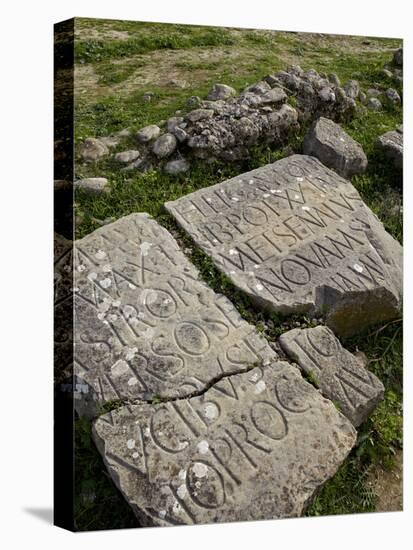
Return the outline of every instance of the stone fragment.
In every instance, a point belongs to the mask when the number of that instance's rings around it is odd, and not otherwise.
[[[370,97],[367,103],[367,107],[372,110],[374,111],[378,111],[382,110],[382,105],[380,101],[380,100],[375,97]]]
[[[81,145],[79,150],[82,160],[86,162],[93,162],[98,160],[106,156],[109,152],[107,145],[100,140],[95,138],[87,138]]]
[[[207,119],[213,116],[214,112],[212,109],[197,109],[190,112],[186,115],[187,120],[188,120],[193,123],[202,120]]]
[[[335,102],[336,98],[335,94],[332,88],[328,86],[321,88],[318,93],[319,96],[322,101],[327,102]]]
[[[395,104],[399,104],[401,103],[401,99],[399,93],[394,88],[390,88],[386,90],[385,95],[389,101],[390,101]]]
[[[108,179],[101,177],[97,177],[95,178],[86,178],[75,181],[74,184],[75,189],[80,189],[90,194],[95,195],[101,194],[109,191],[108,186]]]
[[[267,93],[271,88],[271,87],[268,82],[264,80],[257,83],[247,87],[243,92],[243,94],[246,93],[250,93],[259,95],[263,95]]]
[[[384,69],[381,70],[381,74],[386,77],[388,78],[392,78],[393,77],[393,73],[389,70],[384,68]]]
[[[354,80],[349,80],[347,84],[345,85],[344,89],[348,97],[355,99],[357,98],[360,90],[360,87],[358,81]]]
[[[153,145],[152,149],[154,154],[159,158],[164,158],[170,156],[175,150],[177,146],[177,141],[175,136],[170,133],[166,133],[157,139]]]
[[[336,333],[346,335],[360,331],[371,324],[393,318],[400,314],[402,290],[402,247],[385,230],[377,218],[364,203],[352,184],[324,166],[314,157],[294,155],[190,194],[165,205],[167,209],[205,252],[210,255],[217,267],[229,277],[236,286],[247,293],[258,305],[283,314],[306,313],[315,316],[324,315],[327,323]]]
[[[364,173],[367,167],[367,158],[360,144],[350,137],[340,126],[329,119],[321,117],[313,123],[304,139],[304,143],[303,150],[305,154],[315,156],[326,166],[333,169],[339,174],[344,177],[349,178],[354,175]]]
[[[184,142],[188,139],[188,135],[186,131],[183,129],[177,126],[176,126],[173,131],[172,133],[174,134],[180,144]]]
[[[402,67],[403,65],[403,48],[400,48],[394,52],[393,59],[393,63],[397,66]]]
[[[369,88],[367,91],[367,96],[370,97],[377,97],[381,95],[382,93],[381,91],[376,88]]]
[[[339,87],[341,86],[341,83],[339,78],[336,73],[332,73],[328,75],[328,79],[334,86]]]
[[[283,89],[281,88],[275,88],[275,87],[264,93],[261,99],[261,103],[264,104],[275,104],[280,105],[286,101],[287,99],[287,95]]]
[[[256,332],[255,328],[244,321],[228,299],[215,293],[204,283],[198,280],[198,272],[180,250],[176,242],[169,233],[146,214],[131,214],[97,230],[75,243],[74,251],[75,279],[75,373],[86,389],[83,398],[76,403],[80,415],[93,408],[93,402],[104,403],[113,400],[151,399],[157,395],[164,397],[181,397],[204,389],[219,376],[248,369],[254,362],[265,363],[277,357],[263,337]]]
[[[188,98],[186,104],[191,108],[199,107],[201,103],[202,99],[198,96],[192,96]]]
[[[134,161],[140,157],[140,152],[137,150],[128,150],[126,151],[120,152],[115,155],[115,160],[118,162],[125,163],[129,163]]]
[[[176,117],[176,116],[168,119],[167,124],[167,128],[168,132],[173,132],[176,127],[177,127],[184,122],[184,118],[182,117]]]
[[[294,329],[281,335],[279,339],[281,346],[288,356],[301,367],[306,374],[310,375],[313,381],[321,390],[324,396],[333,401],[351,422],[357,427],[365,421],[384,396],[384,387],[380,380],[365,367],[365,361],[346,350],[328,327],[319,326],[311,329]]]
[[[236,90],[230,86],[223,84],[215,84],[211,89],[208,94],[207,99],[212,101],[221,100],[225,100],[231,97],[236,95]]]
[[[217,382],[203,395],[156,405],[144,404],[121,408],[101,417],[94,423],[93,437],[113,480],[131,506],[141,525],[164,526],[296,517],[302,515],[318,488],[337,471],[356,441],[356,431],[348,420],[327,400],[301,377],[297,369],[285,362],[276,362],[271,365],[228,377]]]
[[[403,133],[398,131],[389,131],[382,135],[378,138],[377,143],[379,147],[383,152],[387,158],[391,160],[396,168],[400,170],[403,168]]]
[[[136,136],[138,141],[142,143],[146,143],[154,140],[158,138],[161,132],[159,126],[155,125],[149,125],[139,130]]]
[[[165,166],[165,172],[171,175],[175,175],[188,172],[190,167],[188,162],[184,159],[176,159],[178,160],[173,160],[168,162]]]
[[[366,104],[367,102],[367,96],[364,92],[360,91],[359,95],[359,99],[362,104]]]
[[[152,92],[148,91],[143,94],[143,100],[146,102],[151,102],[155,94]]]

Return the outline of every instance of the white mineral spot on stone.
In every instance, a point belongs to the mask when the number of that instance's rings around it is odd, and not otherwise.
[[[250,180],[249,180],[248,184],[249,182],[249,186],[250,185],[254,184],[254,180],[252,179]]]
[[[132,455],[132,457],[136,459],[137,458],[139,457],[139,453],[138,452],[134,452]]]
[[[209,197],[207,197],[206,200],[208,202],[212,202],[212,199]]]
[[[254,267],[254,269],[257,269],[261,266],[259,264],[255,264]]]
[[[112,306],[115,307],[119,307],[121,305],[121,301],[120,300],[116,300],[112,302]]]
[[[127,445],[128,449],[133,449],[135,446],[135,441],[134,439],[130,439],[127,441]]]
[[[106,278],[102,280],[101,279],[100,283],[103,288],[107,288],[111,286],[111,282],[112,282],[110,278]]]
[[[181,506],[178,501],[176,501],[173,506],[173,512],[176,514],[180,512],[181,510]]]
[[[302,206],[302,210],[307,211],[311,210],[310,209],[310,207],[306,206]]]
[[[111,270],[111,266],[109,264],[105,264],[102,268],[102,271],[105,272],[110,272]]]
[[[142,332],[141,335],[143,338],[150,339],[154,336],[155,332],[153,328],[149,327],[146,331]]]
[[[104,321],[105,315],[106,314],[101,312],[97,314],[97,318],[102,321],[103,319]]]
[[[230,255],[234,255],[237,254],[237,250],[233,249],[230,249],[229,252]]]
[[[255,276],[254,272],[253,271],[249,271],[248,274],[251,276]]]
[[[146,256],[148,253],[152,245],[152,243],[148,242],[143,242],[140,246],[141,254],[142,256]]]
[[[144,305],[151,304],[152,304],[156,301],[157,297],[157,292],[151,289],[146,289],[142,292],[141,297],[142,301]]]
[[[80,264],[77,268],[77,269],[79,272],[83,272],[86,268],[83,264]]]
[[[363,267],[360,265],[356,263],[355,263],[353,267],[354,267],[354,268],[357,272],[362,273],[363,271]]]
[[[300,199],[300,196],[297,194],[295,194],[295,198],[296,200]]]
[[[235,274],[236,273],[233,269],[232,271],[231,269],[230,274]]]
[[[166,514],[166,510],[160,510],[158,514],[160,518],[165,518]]]
[[[144,431],[144,433],[147,437],[148,436],[150,435],[150,431],[149,427],[146,427]]]
[[[232,197],[231,200],[235,202],[238,202],[239,200],[239,198],[237,197]]]
[[[73,287],[73,289],[72,289],[74,293],[79,292],[79,288],[77,287]]]
[[[132,306],[129,305],[125,305],[122,309],[124,315],[126,319],[128,319],[134,314],[135,310]]]
[[[115,322],[118,318],[119,317],[115,314],[111,314],[109,318],[111,320],[109,321]]]
[[[134,284],[130,283],[128,285],[130,289],[135,289],[136,287]]]
[[[218,243],[218,241],[215,237],[213,240],[214,243]]]
[[[197,446],[199,453],[204,454],[206,454],[207,453],[209,449],[209,445],[207,441],[205,440],[203,440],[199,442]]]
[[[128,385],[131,386],[132,386],[136,385],[138,381],[137,381],[136,377],[131,377],[128,381]]]
[[[263,285],[259,283],[258,282],[255,286],[258,291],[262,291],[264,287],[263,286]]]
[[[268,198],[270,195],[268,193],[264,193],[263,196],[264,198]]]
[[[111,369],[111,373],[115,376],[120,376],[126,373],[129,369],[128,365],[124,360],[120,359],[117,362],[112,365]]]
[[[185,497],[187,493],[187,489],[185,485],[186,484],[183,484],[179,486],[177,490],[177,494],[181,499],[185,498]]]
[[[178,447],[181,450],[185,449],[188,445],[189,444],[188,441],[182,441],[184,442],[179,442]]]
[[[196,477],[201,478],[205,477],[208,473],[208,467],[207,465],[203,463],[198,462],[193,465],[193,471]]]
[[[251,382],[255,382],[257,381],[259,377],[259,373],[258,372],[254,372],[250,377],[249,379]]]
[[[187,475],[187,473],[185,469],[181,469],[179,472],[178,477],[183,480],[185,480]]]
[[[266,385],[264,380],[259,380],[255,386],[254,394],[259,394],[263,392],[266,388]]]
[[[209,404],[205,405],[204,411],[205,417],[211,420],[212,420],[218,417],[219,413],[218,409],[216,405],[212,403],[207,403]]]
[[[133,359],[138,350],[137,347],[133,347],[135,348],[128,348],[128,350],[126,354],[126,359],[129,360]]]
[[[305,180],[303,179],[305,178],[300,177],[296,177],[296,180],[300,182]]]
[[[95,257],[99,260],[101,260],[105,258],[106,256],[106,252],[100,249],[96,252]]]

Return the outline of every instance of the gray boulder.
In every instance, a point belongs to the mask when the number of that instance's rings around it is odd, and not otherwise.
[[[287,99],[287,95],[283,89],[281,88],[276,88],[274,87],[262,95],[261,102],[263,104],[273,104],[280,105],[286,101]]]
[[[98,195],[103,193],[108,192],[108,179],[101,177],[97,177],[93,178],[86,178],[75,181],[74,184],[75,189],[80,189],[92,195]]]
[[[177,146],[177,140],[175,136],[170,133],[166,133],[160,137],[154,142],[152,150],[155,155],[159,158],[164,158],[170,156],[175,150]]]
[[[354,80],[349,80],[347,84],[345,85],[344,89],[346,93],[347,96],[353,99],[357,99],[360,89],[360,87],[358,81]]]
[[[236,95],[236,90],[230,86],[223,84],[215,84],[211,89],[208,94],[207,99],[212,101],[221,100],[225,100],[231,97]]]
[[[154,140],[158,138],[161,132],[160,128],[156,125],[149,125],[139,130],[136,136],[137,140],[142,143],[147,143]]]
[[[96,138],[87,138],[81,145],[79,151],[81,157],[83,161],[88,162],[93,162],[99,160],[109,154],[109,149],[107,145],[101,140]]]
[[[178,160],[174,160],[170,161],[166,164],[164,169],[166,173],[170,174],[171,175],[175,175],[188,172],[190,167],[188,162],[184,159],[176,159]]]
[[[117,162],[124,163],[126,164],[134,161],[140,157],[140,152],[137,150],[128,150],[126,151],[120,152],[116,154],[114,158]]]
[[[386,90],[385,95],[389,101],[393,103],[394,104],[399,104],[401,103],[401,99],[399,93],[394,88],[390,88]]]
[[[173,132],[176,127],[180,125],[184,122],[184,118],[182,117],[176,117],[176,116],[168,119],[167,124],[167,128],[168,132]]]
[[[389,131],[382,135],[378,138],[377,143],[378,147],[382,150],[386,157],[392,161],[397,169],[401,170],[403,167],[403,133],[399,131]]]
[[[349,178],[354,175],[365,172],[367,165],[367,158],[360,144],[350,137],[340,126],[329,119],[322,117],[313,123],[304,139],[304,153],[316,157],[326,166],[333,169],[339,174],[344,177]]]
[[[210,118],[214,115],[214,111],[211,109],[205,109],[199,108],[201,109],[196,109],[190,112],[186,115],[186,119],[193,123]]]
[[[403,49],[402,47],[400,48],[394,52],[393,59],[393,63],[397,66],[402,67],[403,65]]]
[[[367,106],[370,110],[377,111],[381,111],[382,109],[382,104],[378,98],[375,97],[371,97],[368,99]]]

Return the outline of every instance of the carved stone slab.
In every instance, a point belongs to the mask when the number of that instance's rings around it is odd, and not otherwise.
[[[298,363],[305,372],[311,374],[314,381],[321,390],[324,396],[335,402],[355,426],[359,426],[368,417],[379,402],[384,396],[384,387],[380,380],[372,373],[368,371],[362,359],[352,354],[343,347],[328,327],[320,326],[309,329],[294,329],[280,336],[279,341],[282,347],[292,360]]]
[[[85,394],[92,392],[100,403],[117,400],[151,399],[155,396],[170,397],[186,396],[203,389],[224,373],[240,372],[255,363],[268,362],[277,357],[264,338],[257,334],[254,327],[245,322],[228,299],[215,293],[198,279],[198,272],[180,250],[176,242],[169,233],[146,214],[132,214],[99,229],[75,243],[75,373],[85,384]]]
[[[128,409],[124,407],[101,417],[94,424],[94,438],[112,477],[142,524],[160,526],[254,520],[300,516],[317,488],[334,474],[355,443],[356,431],[347,419],[300,375],[298,369],[283,361],[264,367],[258,367],[248,372],[227,377],[200,396],[154,405],[134,405]]]
[[[165,205],[178,222],[211,257],[219,269],[229,276],[235,285],[246,292],[261,305],[282,313],[297,313],[304,312],[324,314],[328,325],[337,333],[350,334],[358,331],[367,325],[397,316],[401,305],[402,279],[401,246],[384,230],[383,226],[363,202],[354,187],[347,181],[312,157],[295,155],[205,189],[200,190]]]

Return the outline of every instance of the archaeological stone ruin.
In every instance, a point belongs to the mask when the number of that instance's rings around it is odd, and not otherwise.
[[[63,390],[73,388],[76,414],[92,422],[93,438],[111,478],[143,526],[163,526],[294,517],[302,515],[325,482],[335,474],[356,443],[358,429],[384,397],[384,384],[370,371],[367,357],[348,351],[339,340],[400,317],[402,310],[402,248],[364,202],[349,178],[367,171],[369,161],[361,146],[340,127],[340,121],[351,119],[358,108],[381,111],[384,102],[401,103],[390,88],[362,90],[355,79],[342,85],[335,74],[322,74],[295,66],[271,74],[240,92],[222,83],[215,84],[204,99],[194,96],[188,99],[189,112],[177,112],[168,120],[136,130],[124,129],[115,136],[86,138],[77,148],[78,163],[97,171],[74,181],[75,191],[89,193],[91,200],[111,194],[111,181],[102,174],[100,161],[108,160],[125,175],[155,169],[170,175],[189,174],[193,162],[245,160],[255,145],[284,146],[300,127],[306,128],[303,151],[164,203],[165,214],[171,221],[171,232],[144,211],[102,222],[102,227],[75,241],[55,235],[55,357]],[[284,320],[292,316],[312,318],[313,328],[290,328],[271,342],[242,315],[230,298],[213,291],[190,260],[182,243],[190,241],[195,250],[202,251],[259,313]],[[376,141],[375,148],[400,171],[403,161],[403,129],[387,131]],[[402,50],[397,51],[392,64],[383,68],[388,79],[402,79]],[[56,180],[55,192],[68,191],[68,181]],[[152,101],[153,92],[146,92],[144,101]]]

